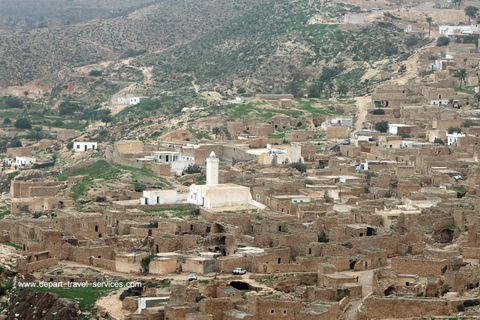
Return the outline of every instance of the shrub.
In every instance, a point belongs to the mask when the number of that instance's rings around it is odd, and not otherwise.
[[[89,74],[90,76],[99,77],[97,76],[102,76],[102,71],[100,70],[91,70]]]
[[[4,125],[7,125],[12,123],[11,119],[9,118],[5,118],[3,122]]]
[[[10,140],[9,145],[9,147],[13,148],[17,147],[21,147],[23,146],[19,138],[18,137],[14,137],[14,138]]]
[[[409,37],[405,40],[405,44],[407,47],[411,47],[417,45],[418,41],[418,40],[415,36],[411,36]]]
[[[188,174],[201,173],[202,171],[201,167],[197,164],[190,164],[185,170],[184,168],[183,174]]]
[[[376,115],[383,115],[385,114],[385,110],[381,109],[376,109],[372,110],[371,114]]]
[[[8,97],[5,99],[5,103],[8,108],[23,108],[24,106],[22,100],[17,97]]]
[[[158,222],[157,220],[151,220],[148,225],[148,228],[158,228],[159,223]]]
[[[325,236],[318,236],[318,242],[324,243],[329,242],[329,238],[328,238]]]
[[[437,46],[446,46],[450,43],[450,39],[447,37],[441,37],[437,39]]]
[[[291,163],[290,166],[291,167],[296,169],[302,173],[306,172],[307,168],[306,164],[299,162],[293,162],[295,163]]]
[[[60,116],[67,115],[73,115],[79,108],[78,104],[70,101],[63,101],[59,106],[59,114]]]
[[[462,131],[462,129],[458,127],[449,127],[447,131],[449,134],[453,134],[454,132],[461,133]]]
[[[151,254],[147,256],[143,258],[142,258],[141,262],[141,266],[144,274],[148,274],[149,272],[149,265],[152,259],[156,257],[156,255],[152,254]]]
[[[435,143],[443,145],[445,144],[444,140],[443,140],[440,138],[436,138],[434,139],[434,143]]]
[[[375,130],[382,132],[387,132],[388,130],[389,125],[388,121],[380,121],[375,123]]]
[[[15,128],[20,129],[32,129],[32,125],[30,121],[31,120],[29,120],[25,118],[18,118],[14,124]]]

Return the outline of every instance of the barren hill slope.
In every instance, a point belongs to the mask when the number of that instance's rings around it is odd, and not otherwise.
[[[83,65],[116,58],[132,56],[148,51],[157,51],[178,44],[188,43],[203,34],[211,31],[223,25],[231,19],[248,11],[264,0],[248,0],[244,1],[216,0],[201,1],[197,0],[160,0],[144,6],[134,6],[111,13],[106,17],[80,23],[54,27],[39,28],[27,31],[23,30],[0,30],[0,86],[23,84],[32,80],[54,75],[63,68],[68,75],[68,67]]]

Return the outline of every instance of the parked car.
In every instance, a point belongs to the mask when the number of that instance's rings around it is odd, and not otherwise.
[[[189,277],[188,278],[189,283],[190,281],[197,280],[197,274],[195,273],[190,273]]]
[[[350,145],[350,139],[349,138],[345,138],[343,142],[343,145]]]
[[[246,270],[242,268],[236,268],[233,270],[233,274],[236,275],[242,275],[246,273]]]

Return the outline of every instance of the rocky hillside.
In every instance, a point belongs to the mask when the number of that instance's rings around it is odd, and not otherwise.
[[[333,3],[322,4],[305,0],[293,1],[272,1],[258,6],[255,11],[235,19],[223,27],[215,30],[190,43],[161,53],[139,58],[138,65],[153,65],[157,79],[165,80],[180,74],[194,74],[202,89],[225,92],[236,87],[252,87],[257,92],[284,91],[286,86],[303,86],[306,81],[322,78],[322,81],[338,78],[339,83],[345,83],[350,89],[357,89],[363,85],[359,80],[370,65],[384,59],[388,62],[408,57],[411,48],[405,46],[404,34],[394,24],[381,21],[347,29],[338,24],[315,23],[331,17],[338,17],[341,21],[342,14],[358,10],[352,6]]]
[[[240,16],[264,0],[230,1],[225,0],[207,1],[183,0],[176,1],[158,0],[146,5],[136,0],[130,7],[109,13],[101,18],[85,22],[57,26],[37,28],[32,30],[0,30],[0,86],[24,84],[35,79],[56,76],[59,71],[63,69],[60,78],[68,77],[69,68],[122,57],[134,56],[142,53],[159,51],[173,46],[187,43],[223,25],[236,16]],[[96,14],[89,17],[95,18]]]

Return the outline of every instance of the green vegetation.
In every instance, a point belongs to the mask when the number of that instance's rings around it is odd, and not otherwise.
[[[143,275],[144,273],[145,275],[149,273],[149,265],[152,259],[153,259],[157,256],[155,254],[151,254],[147,256],[143,257],[140,263],[143,271]]]
[[[454,126],[450,127],[449,127],[447,131],[449,134],[453,134],[454,132],[461,133],[462,131],[462,129],[458,127],[452,127]]]
[[[202,172],[202,168],[197,164],[190,164],[184,171],[183,169],[183,174],[191,174],[200,173]]]
[[[446,46],[450,43],[450,39],[447,37],[442,36],[437,39],[437,46]]]
[[[281,134],[271,135],[266,138],[273,139],[280,139],[285,138],[285,133],[279,133]]]
[[[165,178],[158,177],[150,170],[145,168],[141,169],[123,166],[116,166],[104,160],[100,160],[95,163],[87,167],[75,170],[73,172],[61,174],[56,176],[59,181],[65,181],[68,176],[85,175],[87,176],[78,181],[72,186],[71,190],[74,193],[72,197],[76,201],[90,189],[96,183],[109,180],[118,179],[126,174],[126,175],[130,176],[134,183],[138,184],[138,180],[145,179],[155,180],[154,187],[159,187],[172,186]]]
[[[142,211],[149,213],[154,212],[173,211],[189,211],[196,210],[196,207],[192,206],[178,206],[180,207],[164,208],[158,208],[146,209],[142,209]]]
[[[116,290],[120,287],[105,288],[89,286],[88,287],[62,288],[42,288],[40,287],[34,289],[38,291],[50,292],[58,294],[62,298],[67,298],[72,300],[78,302],[80,310],[93,312],[93,308],[97,300],[107,295],[111,292]],[[125,283],[123,280],[119,282]]]
[[[382,132],[387,132],[389,127],[389,125],[388,121],[378,121],[380,122],[376,122],[374,128],[375,126],[375,130]]]
[[[323,243],[329,242],[329,238],[328,238],[325,236],[318,236],[318,242]]]
[[[22,250],[22,247],[19,245],[15,244],[11,242],[5,242],[2,244],[7,245],[13,247],[19,250]]]
[[[2,208],[0,208],[0,219],[3,219],[3,217],[10,214],[10,210],[9,210],[4,207]]]
[[[290,164],[290,167],[297,169],[298,171],[302,173],[306,172],[307,168],[306,164],[299,162],[295,162]]]
[[[14,125],[16,129],[31,129],[32,127],[31,121],[25,118],[18,118],[15,123]]]
[[[447,226],[442,226],[441,229],[445,229],[454,230],[459,229],[457,226],[453,225],[445,225]]]
[[[371,114],[376,115],[383,115],[385,114],[385,110],[377,108],[377,109],[372,110]]]
[[[91,70],[89,73],[90,76],[97,77],[102,76],[102,71],[100,70]]]

